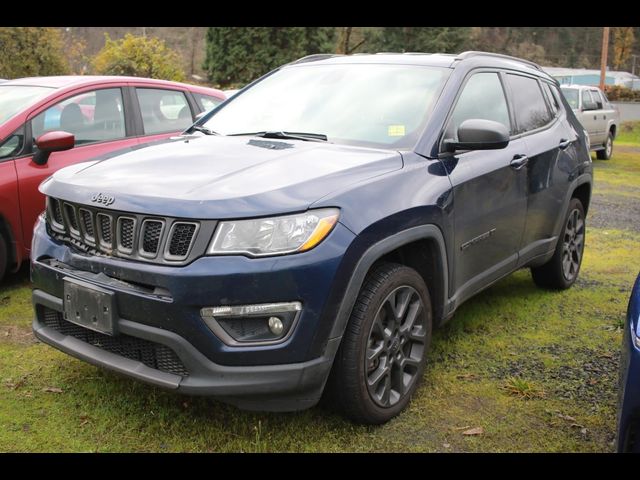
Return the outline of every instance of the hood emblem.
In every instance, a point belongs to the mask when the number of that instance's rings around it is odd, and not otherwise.
[[[104,204],[102,205],[108,206],[114,203],[115,199],[113,196],[105,195],[101,193],[96,193],[91,197],[91,201],[97,203]]]

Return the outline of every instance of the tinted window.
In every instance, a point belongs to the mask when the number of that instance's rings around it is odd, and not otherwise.
[[[551,121],[551,115],[544,100],[543,95],[537,80],[529,77],[508,74],[507,76],[514,99],[514,107],[516,115],[517,133],[521,133],[533,130],[542,127]]]
[[[192,114],[185,95],[183,92],[172,90],[137,88],[136,90],[142,116],[144,129],[145,134],[150,134],[184,130],[193,123]]]
[[[507,104],[501,82],[497,73],[479,73],[472,76],[465,85],[455,107],[446,129],[444,138],[457,140],[457,129],[463,121],[470,119],[485,119],[502,123],[511,131]]]
[[[558,114],[560,107],[559,101],[557,97],[552,90],[552,88],[547,82],[542,82],[543,87],[545,91],[554,116]]]
[[[124,113],[121,90],[117,88],[86,92],[67,99],[51,107],[32,119],[32,129],[34,140],[47,131],[61,130],[74,134],[76,143],[78,144],[117,139],[125,137],[125,126]]]
[[[214,108],[221,103],[223,100],[219,98],[213,96],[205,95],[197,93],[193,93],[194,99],[195,97],[196,102],[202,111],[208,111]]]
[[[591,90],[590,92],[593,99],[596,103],[599,109],[600,107],[600,110],[603,106],[602,98],[601,97],[599,91],[595,90]]]

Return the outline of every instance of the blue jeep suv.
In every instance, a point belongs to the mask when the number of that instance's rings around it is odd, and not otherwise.
[[[35,335],[44,342],[78,358],[152,384],[188,394],[211,395],[244,408],[287,412],[311,407],[324,397],[357,423],[383,423],[406,407],[423,373],[433,329],[449,319],[462,302],[519,268],[531,268],[533,279],[540,286],[558,289],[570,288],[578,276],[585,241],[585,219],[591,194],[592,168],[586,134],[558,89],[558,84],[534,64],[515,58],[478,52],[455,55],[427,54],[318,55],[304,58],[270,72],[209,113],[177,138],[59,170],[39,187],[47,197],[47,209],[37,223],[31,252]]]

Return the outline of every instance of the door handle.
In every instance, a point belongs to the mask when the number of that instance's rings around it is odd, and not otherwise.
[[[510,163],[510,166],[515,170],[519,170],[523,167],[528,163],[529,159],[526,155],[520,155],[522,154],[518,155],[515,155]]]
[[[559,148],[562,150],[566,149],[571,143],[569,140],[565,139],[561,139],[559,144]]]

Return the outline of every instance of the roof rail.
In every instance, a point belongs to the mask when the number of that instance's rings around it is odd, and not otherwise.
[[[291,64],[289,65],[309,62],[318,61],[330,58],[340,56],[344,56],[340,54],[312,54],[293,61],[288,64]]]
[[[461,60],[477,56],[488,56],[510,60],[517,61],[528,65],[540,71],[543,71],[539,65],[534,62],[516,57],[511,56],[507,55],[489,52],[473,51],[465,51],[457,56],[457,59],[461,59]]]

